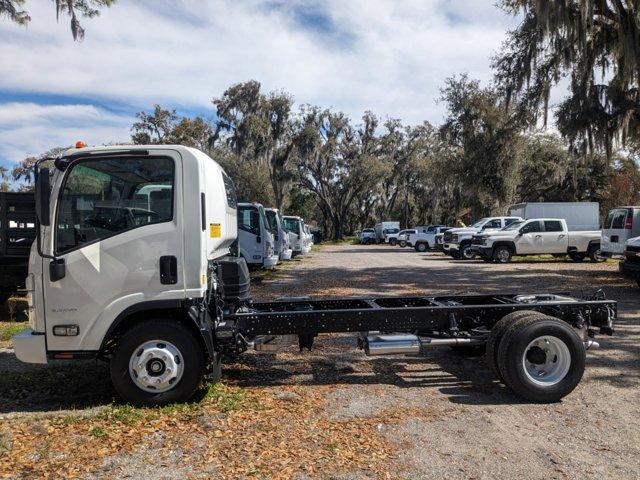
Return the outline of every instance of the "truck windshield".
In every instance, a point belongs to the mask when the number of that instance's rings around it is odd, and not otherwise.
[[[267,222],[268,227],[270,231],[274,236],[274,240],[278,240],[278,228],[277,215],[275,211],[269,210],[265,210],[265,214]]]
[[[284,218],[283,220],[285,229],[289,231],[297,234],[299,231],[299,220],[294,218]]]
[[[55,249],[57,253],[64,253],[135,228],[156,223],[171,221],[173,216],[174,165],[172,159],[165,157],[121,157],[117,158],[84,160],[71,167],[62,184],[58,211],[55,227]]]
[[[255,206],[247,206],[240,205],[238,208],[238,228],[254,235],[260,235],[260,214],[258,210]]]
[[[488,218],[483,218],[471,225],[471,228],[480,228],[487,222]]]
[[[399,229],[395,228],[391,228],[389,229],[385,229],[384,232],[386,234],[394,234],[399,232]]]
[[[523,221],[517,221],[513,223],[502,229],[502,230],[506,231],[510,231],[519,229],[525,222]]]

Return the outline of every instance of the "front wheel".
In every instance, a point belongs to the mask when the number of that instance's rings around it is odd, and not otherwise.
[[[512,252],[510,248],[506,246],[499,246],[494,249],[493,260],[498,263],[509,263],[512,258]]]
[[[427,243],[421,242],[417,244],[416,243],[415,249],[419,252],[426,252],[428,249]]]
[[[205,367],[205,357],[201,344],[192,332],[186,327],[174,320],[164,319],[157,319],[143,322],[133,327],[123,335],[114,351],[110,364],[111,379],[116,390],[126,401],[139,406],[154,406],[187,401],[192,397],[202,379]],[[219,370],[219,364],[213,368]]]
[[[516,322],[506,331],[500,343],[498,354],[499,369],[507,385],[518,395],[530,401],[542,403],[556,402],[572,392],[581,380],[585,369],[586,353],[583,341],[571,326],[557,318],[533,316]]]
[[[461,246],[460,254],[460,258],[464,260],[471,260],[475,258],[475,253],[472,249],[471,244],[465,244]]]

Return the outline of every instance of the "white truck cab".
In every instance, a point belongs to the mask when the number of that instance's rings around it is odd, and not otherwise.
[[[507,263],[515,256],[546,254],[558,256],[568,256],[575,261],[583,261],[588,255],[595,263],[603,260],[600,254],[600,231],[569,231],[565,219],[553,218],[541,218],[524,220],[513,223],[501,230],[481,234],[474,236],[471,248],[485,260],[501,263]]]
[[[245,259],[249,266],[268,268],[272,268],[276,266],[279,260],[279,256],[275,248],[274,234],[271,230],[267,220],[264,208],[260,203],[238,203],[238,248],[240,256]]]
[[[471,240],[473,236],[481,232],[487,232],[499,230],[517,221],[522,220],[522,217],[510,216],[505,217],[486,217],[479,220],[469,227],[451,229],[445,232],[443,238],[443,247],[444,251],[454,258],[463,259],[465,260],[474,258],[475,253],[471,248]]]
[[[280,260],[290,260],[292,256],[292,250],[290,246],[289,233],[284,227],[283,224],[282,216],[278,209],[274,208],[266,208],[265,211],[266,217],[271,230],[274,236],[275,246],[276,253],[279,255]]]
[[[416,232],[408,236],[407,243],[408,246],[413,246],[416,251],[421,252],[425,252],[429,250],[434,250],[436,247],[436,235],[445,232],[451,228],[449,227],[438,225],[430,225],[432,226],[416,227]]]
[[[305,236],[303,220],[298,216],[285,215],[283,218],[283,222],[285,229],[289,232],[290,238],[290,242],[293,256],[304,253],[308,251],[305,245]]]
[[[57,159],[51,176],[43,169],[38,177],[36,207],[40,233],[31,250],[27,285],[29,304],[29,329],[14,338],[15,355],[24,362],[46,363],[51,359],[68,359],[109,353],[109,343],[122,333],[124,326],[144,321],[146,311],[162,312],[166,318],[186,299],[203,297],[207,288],[208,265],[214,261],[228,258],[231,263],[239,260],[228,256],[230,247],[237,237],[236,198],[232,181],[215,161],[200,151],[182,146],[154,145],[71,149]],[[178,376],[180,369],[175,362],[166,362],[163,371],[151,380],[140,380],[141,388],[158,392],[176,377],[166,373],[169,363],[173,365]],[[140,341],[140,349],[153,349],[153,345]],[[126,389],[133,388],[129,381],[115,387]],[[167,346],[165,354],[172,350]]]

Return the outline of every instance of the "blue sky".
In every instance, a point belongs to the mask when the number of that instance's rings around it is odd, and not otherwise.
[[[496,0],[326,0],[320,3],[302,0],[137,0],[120,0],[96,19],[85,19],[86,40],[73,43],[66,18],[56,23],[52,2],[29,0],[25,4],[33,20],[26,29],[0,19],[0,165],[10,167],[20,159],[81,139],[90,144],[128,142],[130,126],[137,111],[150,110],[156,102],[180,113],[214,118],[211,100],[231,84],[252,79],[262,82],[264,90],[285,90],[293,95],[297,104],[310,103],[342,110],[356,120],[367,110],[415,124],[425,120],[440,122],[444,107],[435,101],[446,77],[464,72],[487,83],[491,78],[490,59],[517,21],[493,6]]]

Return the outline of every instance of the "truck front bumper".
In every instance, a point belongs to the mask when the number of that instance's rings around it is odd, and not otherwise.
[[[281,252],[280,257],[280,259],[284,261],[286,260],[290,260],[292,257],[293,252],[292,249],[288,248],[290,249],[285,249]]]
[[[492,258],[493,254],[493,247],[491,246],[477,245],[471,245],[470,249],[478,255],[485,258]]]
[[[263,267],[266,268],[272,268],[276,266],[278,264],[279,260],[279,256],[274,254],[269,256],[264,257],[263,263]]]
[[[46,364],[47,362],[45,334],[36,332],[31,329],[27,329],[12,337],[12,340],[16,357],[21,361],[27,363]]]
[[[459,244],[449,243],[443,245],[443,251],[448,254],[453,255],[457,254],[459,250]]]

